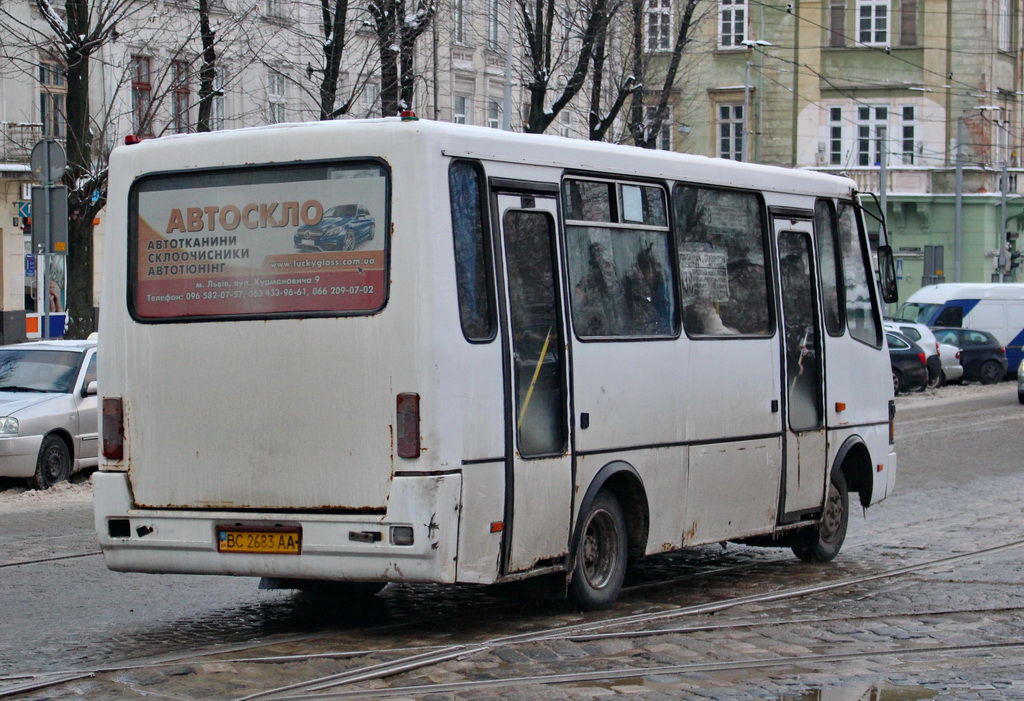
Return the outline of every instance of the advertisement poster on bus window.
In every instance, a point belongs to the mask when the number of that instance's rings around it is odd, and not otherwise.
[[[272,171],[275,177],[246,178],[236,173],[214,180],[208,176],[180,177],[144,183],[137,191],[137,220],[135,228],[134,311],[137,317],[154,319],[199,316],[254,316],[323,313],[368,313],[382,308],[385,298],[385,264],[387,176],[380,166],[370,165]]]

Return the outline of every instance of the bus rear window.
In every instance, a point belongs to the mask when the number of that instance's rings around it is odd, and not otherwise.
[[[361,161],[330,164],[300,165],[157,175],[137,180],[130,194],[129,269],[129,307],[134,319],[155,321],[369,314],[382,309],[387,298],[387,234],[389,227],[389,173],[379,162]]]

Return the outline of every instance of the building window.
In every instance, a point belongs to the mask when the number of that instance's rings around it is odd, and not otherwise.
[[[268,112],[268,121],[271,123],[280,123],[286,121],[286,78],[283,72],[279,69],[269,68],[267,88]]]
[[[841,165],[843,162],[843,109],[840,107],[830,107],[829,112],[829,165]]]
[[[487,126],[496,129],[500,128],[501,122],[501,107],[499,103],[495,101],[489,101],[487,109]]]
[[[284,0],[264,0],[264,10],[265,16],[272,18],[281,19],[285,18]]]
[[[454,0],[453,7],[454,39],[455,43],[466,44],[465,9],[465,0]]]
[[[470,98],[463,95],[456,95],[454,99],[452,121],[457,124],[466,124],[468,115],[470,110]]]
[[[900,44],[903,46],[916,46],[918,43],[917,20],[917,0],[901,0],[900,7]]]
[[[857,123],[858,135],[858,166],[869,166],[880,165],[882,151],[887,134],[888,108],[883,106],[859,106]]]
[[[171,63],[171,128],[174,133],[188,133],[190,129],[189,110],[190,99],[189,78],[189,67],[187,62],[176,60]]]
[[[873,46],[888,46],[889,18],[889,0],[857,0],[858,24],[858,40],[861,44]]]
[[[573,113],[564,108],[559,115],[559,134],[564,137],[571,138],[575,136],[575,121]]]
[[[366,115],[370,116],[379,115],[380,107],[378,103],[379,91],[379,80],[375,79],[371,77],[363,88],[360,99],[361,103]]]
[[[1013,50],[1013,16],[1014,0],[999,0],[997,41],[998,41],[998,51],[1009,52]]]
[[[135,55],[131,57],[132,73],[131,95],[132,99],[132,128],[135,135],[142,136],[152,136],[151,119],[152,90],[151,75],[151,61],[149,57]]]
[[[63,138],[65,134],[65,104],[67,89],[62,65],[51,62],[42,62],[39,67],[40,71],[40,121],[42,125],[42,136],[46,137]]]
[[[492,50],[499,50],[499,45],[498,38],[500,22],[500,9],[499,0],[488,0],[487,5],[487,12],[486,39],[488,47]]]
[[[224,128],[225,124],[225,88],[224,69],[218,66],[214,76],[212,102],[209,126],[211,130],[220,130]]]
[[[672,0],[649,0],[646,13],[647,47],[648,51],[666,51],[671,49],[672,39]]]
[[[744,108],[742,104],[723,104],[718,106],[718,132],[719,136],[718,157],[736,160],[744,160],[745,132]]]
[[[907,105],[902,108],[902,114],[901,137],[900,149],[903,165],[914,165],[916,146],[915,136],[916,110],[915,106]]]
[[[832,0],[829,9],[829,45],[832,47],[842,47],[846,45],[846,17],[847,9],[845,0],[836,1]]]
[[[734,48],[741,47],[743,42],[746,38],[747,0],[720,0],[719,17],[719,48]]]
[[[655,149],[670,151],[672,150],[672,126],[673,124],[671,107],[669,107],[665,117],[662,121],[654,144]],[[646,106],[646,120],[649,125],[656,119],[657,107],[653,106]]]

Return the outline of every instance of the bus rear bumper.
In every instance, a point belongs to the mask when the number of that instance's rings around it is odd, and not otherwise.
[[[93,475],[96,532],[107,565],[111,570],[154,573],[200,574],[348,581],[455,582],[461,475],[453,474],[394,478],[386,515],[258,512],[219,510],[142,509],[134,507],[128,473],[98,472]],[[218,551],[218,527],[227,525],[240,529],[301,529],[301,548],[295,555]],[[412,544],[406,543],[411,529]]]

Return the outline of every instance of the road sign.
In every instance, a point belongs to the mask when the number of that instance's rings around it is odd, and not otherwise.
[[[67,253],[68,231],[68,188],[62,185],[50,185],[48,186],[34,186],[32,190],[32,204],[33,218],[32,223],[33,253]]]
[[[31,154],[31,163],[32,171],[42,184],[49,185],[57,182],[63,177],[67,164],[66,154],[60,143],[52,139],[46,139],[36,143]]]

